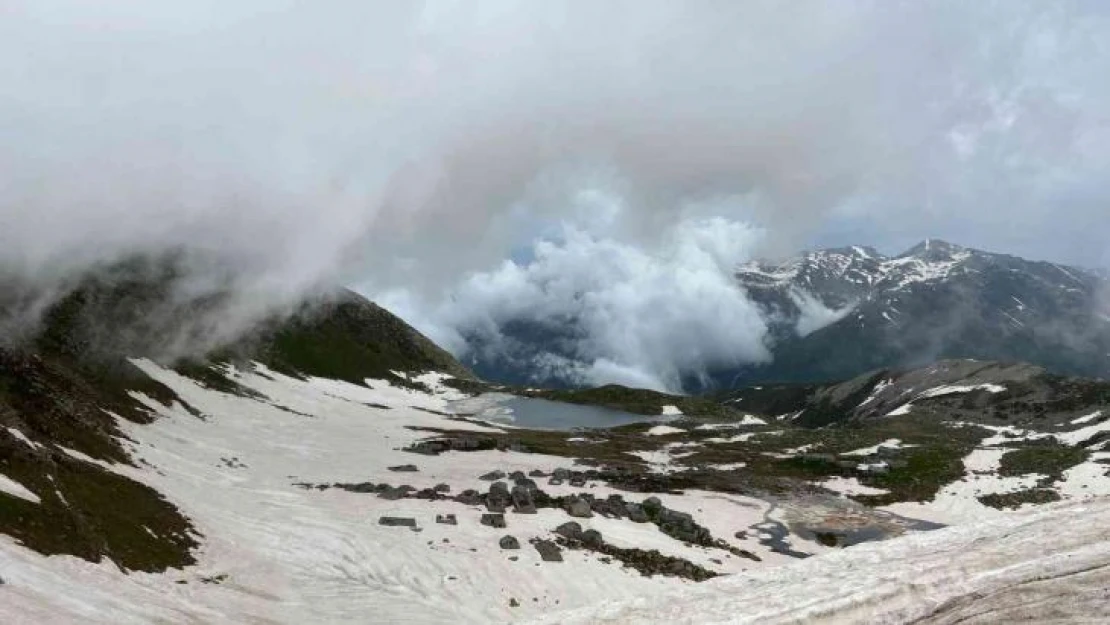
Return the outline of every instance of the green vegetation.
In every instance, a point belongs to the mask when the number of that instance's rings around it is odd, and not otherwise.
[[[353,293],[346,292],[333,299],[317,302],[305,307],[289,319],[271,323],[269,328],[236,349],[242,352],[254,352],[256,357],[269,366],[284,373],[311,375],[338,379],[360,384],[367,378],[388,379],[397,383],[408,383],[391,371],[412,372],[441,371],[467,380],[474,376],[450,355],[389,312]]]
[[[1033,504],[1037,505],[1059,501],[1061,498],[1058,492],[1049,488],[1036,488],[1003,494],[992,494],[981,496],[977,498],[983,505],[997,509],[1014,509],[1026,504]]]
[[[1053,481],[1061,479],[1063,474],[1066,470],[1087,460],[1089,452],[1083,449],[1054,443],[1027,447],[1010,451],[1002,456],[1000,464],[999,475],[1004,476],[1017,476],[1029,474],[1040,474],[1048,476]]]

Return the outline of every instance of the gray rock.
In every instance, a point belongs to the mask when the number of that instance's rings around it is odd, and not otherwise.
[[[507,476],[503,471],[495,470],[479,477],[479,479],[486,481],[491,481],[503,479]]]
[[[579,523],[572,521],[561,524],[553,532],[568,539],[574,540],[578,540],[582,533],[582,528]]]
[[[542,560],[548,562],[563,562],[562,551],[554,542],[543,540],[533,542],[534,547],[540,555]]]
[[[650,514],[660,511],[663,507],[661,500],[657,497],[649,497],[642,502],[642,507]]]
[[[517,538],[510,535],[506,535],[500,539],[499,544],[501,549],[506,550],[516,550],[522,548]]]
[[[467,489],[455,497],[455,501],[456,501],[465,505],[481,505],[483,502],[483,498],[478,491],[471,489]]]
[[[376,491],[376,488],[374,484],[369,482],[364,482],[347,486],[346,489],[351,492],[362,493],[371,493]]]
[[[639,523],[646,523],[651,522],[643,507],[639,504],[631,503],[630,502],[625,504],[625,508],[629,518],[632,522]]]
[[[400,465],[388,467],[388,470],[395,472],[416,472],[419,470],[417,466],[412,464],[407,464],[405,465]]]
[[[455,514],[438,514],[436,517],[436,522],[440,524],[457,525],[457,518]]]
[[[542,477],[547,477],[547,473],[541,470],[536,469],[529,472],[527,476],[535,478]]]
[[[562,480],[564,481],[570,479],[570,471],[564,468],[558,468],[554,470],[552,476],[556,479]]]
[[[573,487],[582,487],[586,486],[587,478],[583,475],[579,474],[571,477],[569,481],[569,485]]]
[[[601,533],[596,530],[590,529],[581,533],[580,540],[586,545],[594,547],[605,544]]]
[[[568,514],[573,517],[580,518],[591,518],[593,514],[591,507],[588,501],[578,498],[573,498],[568,500],[565,506]]]
[[[384,526],[399,527],[405,527],[416,528],[416,520],[412,518],[382,516],[379,520],[379,524]]]
[[[514,482],[526,478],[525,474],[521,471],[514,471],[508,475],[508,478],[514,481]]]
[[[390,488],[378,492],[377,497],[388,500],[398,500],[404,497],[406,491],[400,488]]]
[[[481,515],[481,524],[487,526],[497,528],[505,528],[507,525],[503,514],[497,514],[491,513]]]
[[[525,514],[534,514],[538,512],[530,490],[523,486],[515,486],[511,492],[511,499],[513,504],[514,512]]]
[[[451,487],[448,484],[442,483],[435,485],[433,489],[435,492],[446,493],[451,491]]]
[[[548,485],[555,486],[560,486],[564,484],[564,480],[557,478],[553,477],[548,480]]]
[[[507,506],[504,501],[497,499],[489,498],[486,503],[487,511],[494,513],[503,514],[507,510]]]

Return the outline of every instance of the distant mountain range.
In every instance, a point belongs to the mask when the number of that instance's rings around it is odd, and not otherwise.
[[[736,282],[761,309],[769,328],[768,342],[775,359],[768,364],[688,372],[686,391],[734,388],[762,382],[814,382],[844,380],[874,369],[916,367],[942,359],[967,358],[1037,364],[1054,373],[1100,377],[1110,376],[1110,280],[1103,272],[972,249],[937,240],[926,240],[901,254],[889,257],[869,247],[851,247],[811,251],[780,262],[755,261],[737,268]],[[573,358],[567,347],[582,333],[571,318],[556,325],[531,319],[516,319],[500,327],[505,345],[476,344],[465,362],[483,378],[507,383],[567,386],[573,382],[556,376],[538,376],[533,363],[552,358]]]

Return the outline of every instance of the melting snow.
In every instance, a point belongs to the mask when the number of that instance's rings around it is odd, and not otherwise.
[[[664,425],[656,425],[646,431],[647,435],[656,436],[673,435],[671,434],[685,433],[686,430],[672,426]]]
[[[41,503],[40,497],[18,482],[0,473],[0,492],[2,492],[37,504]]]
[[[667,405],[662,407],[661,414],[663,416],[682,416],[683,412],[676,406],[672,405]]]
[[[1080,417],[1070,421],[1070,424],[1077,425],[1087,423],[1094,420],[1098,418],[1102,415],[1102,411],[1097,411],[1088,415]]]
[[[886,416],[899,416],[909,414],[912,408],[912,402],[909,402],[889,412],[888,412]]]
[[[751,572],[635,600],[615,601],[584,609],[546,615],[536,624],[641,623],[899,623],[932,621],[1002,623],[1025,622],[1101,622],[1110,606],[1104,589],[1110,586],[1110,545],[1104,530],[1110,523],[1110,500],[1103,499],[1082,504],[1057,505],[985,519],[972,524],[855,546],[774,569]]]
[[[885,489],[870,487],[860,483],[858,479],[854,477],[844,478],[846,477],[836,476],[817,483],[816,484],[832,491],[845,495],[880,495],[887,494],[889,491]]]
[[[983,390],[993,394],[1004,392],[1006,387],[994,384],[981,384],[977,385],[969,385],[963,386],[955,385],[941,386],[926,390],[916,397],[922,399],[930,398],[952,394],[969,393],[978,390]]]
[[[876,454],[881,447],[894,448],[904,448],[913,447],[916,445],[903,445],[901,439],[888,439],[873,446],[863,448],[840,454],[842,456],[867,456]]]
[[[6,427],[7,431],[13,436],[27,445],[35,449],[42,447],[40,444],[35,442],[29,438],[18,429],[11,427]]]

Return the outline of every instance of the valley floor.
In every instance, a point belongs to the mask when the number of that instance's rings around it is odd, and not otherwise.
[[[424,378],[437,391],[429,395],[371,381],[373,389],[324,379],[296,380],[261,367],[254,372],[232,372],[235,381],[266,399],[221,393],[146,361],[137,364],[204,416],[146,401],[161,417],[149,426],[121,421],[139,468],[93,461],[155,488],[192,520],[201,536],[196,566],[163,574],[124,573],[107,561],[97,564],[66,556],[43,557],[0,535],[0,623],[105,623],[508,622],[611,599],[651,594],[693,582],[662,576],[647,577],[587,550],[563,550],[564,562],[544,562],[528,540],[551,537],[553,528],[572,519],[562,510],[542,508],[535,514],[506,514],[507,529],[480,525],[484,509],[451,501],[395,500],[334,488],[305,488],[303,484],[383,482],[423,489],[446,483],[454,494],[470,488],[485,492],[491,484],[478,478],[489,471],[551,471],[571,464],[568,458],[496,450],[424,456],[401,449],[429,435],[412,427],[439,427],[488,433],[504,430],[452,420],[436,413],[459,394]],[[659,494],[665,506],[690,513],[714,533],[758,555],[760,563],[721,550],[685,544],[660,532],[655,525],[603,518],[575,519],[617,547],[657,550],[724,574],[790,561],[752,538],[741,541],[732,535],[762,521],[772,505],[754,498],[690,491],[682,495]],[[543,491],[555,495],[586,491],[600,499],[616,491],[594,482],[582,487],[550,486],[541,480]],[[378,524],[382,516],[414,519],[420,531]],[[517,538],[523,549],[501,550],[498,540],[506,534]],[[437,524],[438,514],[456,514],[459,525]],[[388,467],[414,463],[416,472],[393,472]]]
[[[1110,563],[1110,501],[1097,498],[1012,513],[965,506],[979,471],[998,460],[986,446],[965,460],[971,481],[953,484],[930,505],[902,504],[893,508],[907,516],[987,520],[839,551],[790,533],[768,540],[787,517],[828,516],[830,504],[783,501],[696,490],[656,494],[666,508],[688,514],[723,543],[713,548],[676,540],[652,524],[599,516],[572,519],[562,508],[541,507],[535,514],[506,513],[502,530],[481,524],[485,508],[448,499],[390,498],[333,487],[336,483],[406,485],[418,490],[447,485],[452,496],[468,489],[487,492],[489,471],[551,473],[572,463],[567,457],[497,450],[420,455],[403,449],[429,436],[428,428],[501,435],[510,429],[450,418],[441,412],[461,395],[430,374],[419,379],[433,392],[418,392],[371,380],[368,387],[321,379],[294,379],[263,368],[227,373],[250,394],[218,392],[145,360],[135,364],[176,392],[200,417],[179,404],[169,408],[140,397],[160,418],[147,426],[121,421],[136,467],[82,458],[154,487],[191,519],[199,533],[198,565],[161,574],[123,572],[107,561],[96,564],[68,556],[43,557],[0,535],[0,623],[279,623],[384,622],[394,623],[589,622],[905,622],[1004,621],[1107,613]],[[572,520],[598,532],[615,548],[651,550],[726,577],[698,584],[676,576],[646,576],[594,550],[563,548],[563,562],[546,562],[530,540],[552,540],[554,528]],[[635,502],[654,493],[628,494],[598,482],[548,485],[546,477],[536,479],[544,493],[557,497],[586,492],[601,500],[615,493]],[[664,475],[686,442],[662,448],[650,461]],[[853,477],[826,480],[829,489],[866,495],[870,492]],[[415,528],[379,524],[382,516],[414,520]],[[10,479],[0,485],[15,496],[35,497]],[[498,542],[510,534],[522,548],[502,549]],[[844,519],[861,513],[842,498]],[[457,525],[437,523],[437,515],[456,515]],[[799,561],[795,550],[821,556]],[[875,512],[894,525],[906,520]]]

